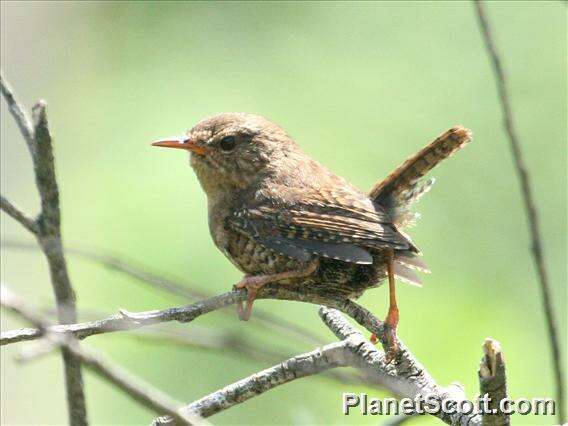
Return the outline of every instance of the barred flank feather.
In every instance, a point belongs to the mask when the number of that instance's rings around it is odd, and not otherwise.
[[[410,269],[417,270],[424,273],[429,273],[431,272],[429,268],[416,254],[407,252],[397,252],[396,255],[395,261],[405,266]]]
[[[415,286],[422,287],[422,281],[416,273],[411,269],[402,264],[395,262],[393,266],[395,276],[405,283]]]

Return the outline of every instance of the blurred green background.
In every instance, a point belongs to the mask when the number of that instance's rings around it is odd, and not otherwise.
[[[442,386],[459,380],[472,398],[478,390],[477,369],[485,336],[497,338],[505,350],[511,397],[553,397],[552,370],[543,313],[529,249],[526,221],[504,131],[493,78],[470,2],[301,3],[1,2],[2,71],[28,108],[39,98],[47,99],[62,197],[64,242],[70,247],[92,247],[126,256],[151,270],[192,281],[196,287],[214,293],[226,291],[241,275],[215,248],[207,231],[205,198],[184,154],[150,148],[151,140],[183,131],[205,116],[224,111],[259,112],[281,124],[309,154],[365,190],[449,126],[460,123],[474,130],[475,142],[432,173],[438,182],[418,207],[424,218],[411,232],[432,270],[422,289],[400,285],[401,324],[398,333]],[[515,117],[537,199],[564,358],[567,332],[566,251],[567,220],[566,201],[566,5],[558,2],[492,2],[486,5],[509,80]],[[274,363],[223,352],[139,341],[125,332],[89,338],[85,344],[105,352],[109,357],[181,401],[189,402]],[[377,424],[382,418],[341,414],[341,392],[368,392],[377,397],[387,393],[312,376],[283,386],[211,418],[215,424]],[[3,424],[58,424],[67,421],[60,357],[54,354],[27,365],[18,365],[13,358],[25,344],[2,347],[1,418]],[[161,293],[120,274],[70,255],[68,260],[80,310],[97,316],[124,308],[133,311],[167,307],[185,303],[181,298]],[[2,193],[31,213],[37,211],[38,202],[28,152],[2,100]],[[54,305],[45,262],[39,252],[2,249],[2,281],[41,308]],[[97,424],[147,424],[155,415],[87,371],[86,388],[90,421]],[[188,326],[228,331],[287,355],[313,349],[310,345],[260,326],[254,317],[248,324],[217,311]],[[280,301],[259,301],[255,307],[283,316],[332,342],[334,338],[318,319],[316,306]],[[367,292],[359,301],[380,316],[386,311],[387,293],[383,288]],[[34,242],[17,224],[2,214],[2,240]],[[516,416],[515,424],[554,424],[554,417]],[[2,314],[2,331],[25,325],[18,318]],[[423,417],[415,424],[436,424],[438,420]]]

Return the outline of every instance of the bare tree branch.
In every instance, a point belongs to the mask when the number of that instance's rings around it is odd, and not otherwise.
[[[35,325],[49,341],[58,346],[64,348],[83,364],[103,378],[112,383],[140,403],[158,413],[166,413],[182,424],[205,424],[201,418],[192,413],[185,413],[180,411],[181,403],[173,400],[167,395],[136,377],[120,367],[105,359],[99,354],[78,345],[76,340],[71,336],[52,333],[49,325],[6,286],[2,285],[1,292],[1,302],[2,306],[18,314]]]
[[[33,158],[35,155],[35,144],[31,122],[21,104],[16,100],[11,87],[3,78],[3,73],[0,73],[0,81],[1,91],[8,105],[10,111],[20,131]]]
[[[18,222],[34,235],[38,233],[38,227],[34,219],[30,218],[27,214],[23,212],[16,206],[3,196],[0,196],[0,209],[11,217]]]
[[[501,349],[500,345],[496,340],[488,338],[485,341],[483,346],[484,356],[480,364],[479,370],[480,392],[481,396],[486,395],[490,397],[488,408],[495,411],[494,414],[484,414],[483,421],[483,426],[505,426],[510,425],[510,415],[503,413],[500,409],[500,401],[504,399],[508,398],[504,358]]]
[[[33,121],[31,125],[24,110],[15,99],[9,86],[2,77],[1,82],[2,92],[18,125],[31,153],[36,181],[41,200],[41,211],[33,226],[29,222],[27,227],[35,236],[47,260],[56,301],[59,322],[63,324],[76,322],[75,297],[68,274],[61,240],[59,194],[56,178],[51,135],[48,126],[45,102],[41,101],[36,104],[33,109]],[[81,367],[80,363],[65,346],[62,349],[70,424],[79,426],[88,425]],[[4,211],[5,204],[3,199],[2,206]]]
[[[161,310],[156,310],[134,313],[122,309],[119,313],[99,320],[80,323],[50,326],[49,331],[58,334],[73,334],[76,338],[81,339],[94,335],[117,331],[137,329],[145,326],[164,322],[175,321],[184,323],[189,322],[202,315],[221,308],[234,304],[239,300],[246,300],[246,290],[239,289],[224,293],[189,305]],[[319,304],[324,301],[333,306],[341,304],[349,307],[351,311],[357,313],[357,309],[352,307],[351,304],[358,305],[352,302],[341,299],[326,299],[319,297],[310,300],[309,293],[301,294],[291,291],[284,286],[272,285],[265,288],[271,292],[267,295],[263,290],[256,299],[265,298],[288,300],[297,300]],[[2,332],[0,338],[0,346],[27,340],[33,340],[41,337],[41,330],[29,328]],[[368,313],[363,307],[358,308]],[[375,331],[379,329],[371,329]]]
[[[485,46],[490,57],[497,86],[498,94],[504,119],[504,124],[520,185],[532,243],[532,253],[539,279],[543,306],[545,313],[553,359],[556,388],[556,400],[558,404],[558,419],[561,424],[566,422],[566,411],[565,386],[561,353],[549,281],[544,258],[543,247],[538,217],[537,205],[534,199],[529,173],[524,161],[520,142],[516,132],[507,84],[507,80],[500,56],[493,38],[491,26],[486,14],[484,2],[477,0],[473,2],[476,9],[478,22],[482,33]]]
[[[0,346],[6,345],[8,344],[37,339],[42,337],[42,334],[40,330],[35,328],[21,328],[17,329],[8,331],[0,333]],[[55,331],[56,330],[50,330]]]
[[[144,326],[170,321],[189,322],[201,315],[231,304],[235,303],[240,293],[234,292],[229,292],[187,306],[167,309],[132,313],[122,310],[117,314],[99,320],[81,323],[50,326],[49,331],[55,334],[73,334],[78,340],[94,335],[116,331],[137,329]],[[26,340],[31,340],[41,337],[41,331],[37,329],[22,329],[2,333],[0,340],[0,345]]]

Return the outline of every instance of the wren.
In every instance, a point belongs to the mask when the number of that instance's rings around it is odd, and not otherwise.
[[[419,285],[421,281],[415,271],[430,272],[420,257],[420,250],[402,230],[415,222],[418,216],[410,207],[432,187],[433,179],[422,181],[422,177],[435,166],[471,141],[471,132],[460,125],[453,127],[408,159],[366,194],[304,153],[283,128],[261,116],[243,113],[223,113],[202,120],[183,136],[156,141],[153,145],[190,151],[190,162],[207,196],[209,229],[215,244],[245,276],[235,287],[248,289],[246,307],[238,303],[239,318],[249,320],[256,293],[267,283],[293,286],[298,291],[308,288],[312,291],[354,298],[388,278],[389,286],[389,309],[385,322],[391,332],[390,341],[396,346],[396,328],[399,316],[395,294],[395,277],[405,282]]]

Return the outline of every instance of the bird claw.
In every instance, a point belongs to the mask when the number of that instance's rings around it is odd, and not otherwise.
[[[247,296],[246,307],[243,306],[243,301],[239,300],[236,305],[237,307],[237,313],[240,320],[245,321],[249,321],[252,311],[253,304],[257,293],[260,288],[265,285],[265,280],[262,279],[262,277],[254,276],[245,276],[242,280],[237,283],[234,287],[238,289],[242,288],[246,288],[247,292]]]
[[[237,306],[237,312],[240,319],[245,321],[249,319],[251,314],[252,308],[257,292],[265,285],[269,283],[275,283],[284,280],[308,276],[316,270],[319,264],[316,260],[308,265],[304,270],[286,271],[274,274],[258,275],[244,275],[246,276],[233,287],[237,289],[246,288],[247,290],[247,303],[246,308],[243,308],[242,301],[238,301]]]
[[[391,326],[385,324],[385,329],[382,340],[374,333],[371,334],[369,339],[372,344],[375,345],[381,340],[382,345],[385,352],[385,360],[386,364],[390,364],[397,356],[399,352],[399,347],[398,340],[396,332],[396,328],[392,328]]]
[[[266,280],[264,276],[257,276],[249,275],[251,276],[246,276],[234,286],[237,288],[245,288],[248,290],[258,291],[260,288],[266,284]]]
[[[396,359],[400,351],[400,347],[398,341],[397,332],[396,332],[399,319],[399,312],[396,305],[391,305],[387,315],[383,324],[383,329],[380,336],[373,332],[370,337],[370,341],[372,344],[376,344],[380,341],[385,352],[385,360],[386,364],[389,364]]]
[[[237,312],[238,318],[242,321],[247,321],[251,318],[252,308],[254,300],[254,294],[251,298],[250,292],[251,291],[247,289],[247,295],[246,308],[243,304],[243,300],[238,301],[236,305],[237,307]]]
[[[375,333],[372,333],[369,338],[370,342],[374,345],[376,345],[378,343],[379,339]]]

